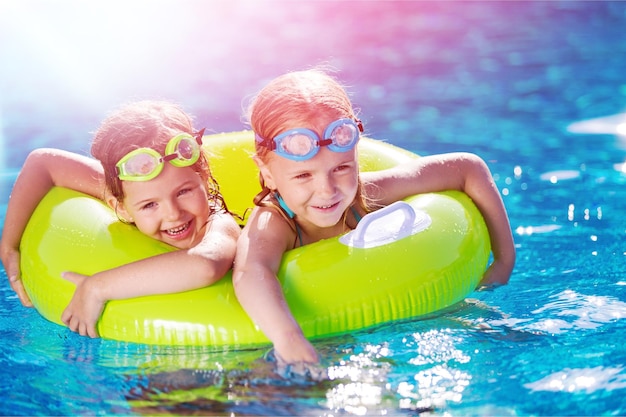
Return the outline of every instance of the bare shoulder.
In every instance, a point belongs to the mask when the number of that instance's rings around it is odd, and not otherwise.
[[[208,260],[216,261],[227,260],[230,265],[235,255],[237,242],[241,232],[241,229],[231,215],[225,212],[220,212],[212,214],[206,227],[205,233],[200,242],[188,250],[189,254],[199,255]]]
[[[296,235],[290,224],[276,209],[267,207],[255,207],[248,220],[243,230],[238,242],[235,266],[245,267],[255,264],[263,265],[273,269],[277,269],[284,252],[292,248]]]
[[[288,221],[277,209],[270,207],[255,207],[252,212],[242,232],[250,239],[253,239],[258,241],[278,243],[281,242],[292,242],[295,237],[295,232]]]
[[[211,215],[209,231],[208,229],[207,234],[222,234],[230,237],[236,239],[240,236],[241,232],[241,228],[240,227],[231,214],[225,211],[218,211]]]

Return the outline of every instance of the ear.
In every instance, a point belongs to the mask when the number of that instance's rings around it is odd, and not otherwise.
[[[113,210],[118,218],[128,223],[133,223],[134,221],[131,216],[125,208],[124,204],[112,195],[106,195],[106,201],[107,205]]]
[[[271,172],[267,164],[262,161],[259,157],[255,155],[253,159],[259,169],[261,175],[264,181],[266,187],[272,190],[276,190],[277,188]]]

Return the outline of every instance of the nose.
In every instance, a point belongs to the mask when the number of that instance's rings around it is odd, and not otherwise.
[[[316,187],[320,195],[325,196],[333,196],[336,191],[336,184],[334,178],[330,175],[323,175],[319,177],[317,182]]]
[[[178,220],[182,211],[179,205],[176,201],[169,201],[162,203],[164,212],[164,219],[169,221],[173,221]]]

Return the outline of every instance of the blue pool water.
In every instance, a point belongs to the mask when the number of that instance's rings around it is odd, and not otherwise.
[[[156,347],[82,338],[41,318],[35,310],[22,308],[7,284],[3,269],[0,288],[0,415],[208,414],[221,415],[626,415],[626,349],[623,342],[626,325],[626,66],[626,2],[397,2],[347,1],[203,2],[199,1],[97,2],[26,0],[0,3],[0,211],[2,225],[12,182],[29,150],[49,145],[86,153],[92,132],[109,108],[134,98],[163,97],[179,101],[197,118],[197,124],[215,132],[241,130],[242,103],[269,79],[286,71],[326,63],[335,67],[352,94],[369,134],[423,154],[463,150],[477,153],[487,161],[505,201],[518,250],[518,261],[509,285],[489,292],[475,292],[465,301],[431,318],[391,324],[315,342],[330,376],[323,382],[276,375],[272,363],[263,359],[268,349],[218,352],[203,349]]]

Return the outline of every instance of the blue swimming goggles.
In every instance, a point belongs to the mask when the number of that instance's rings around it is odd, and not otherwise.
[[[318,135],[312,130],[304,128],[291,129],[278,135],[271,140],[265,139],[255,134],[255,139],[258,144],[272,151],[285,158],[296,161],[303,161],[308,160],[317,154],[321,146],[327,146],[332,152],[346,152],[354,148],[358,141],[360,132],[363,132],[363,126],[360,120],[356,120],[345,118],[334,121],[324,130],[324,139],[320,139]]]
[[[156,177],[161,173],[164,163],[168,162],[177,167],[186,167],[192,165],[198,161],[201,152],[202,140],[205,128],[192,135],[187,133],[182,133],[174,137],[169,140],[165,150],[165,156],[161,156],[158,152],[153,149],[145,147],[136,149],[130,152],[120,159],[116,166],[119,179],[125,181],[147,181]]]

